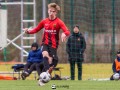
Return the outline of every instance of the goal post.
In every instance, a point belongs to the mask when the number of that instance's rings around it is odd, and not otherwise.
[[[7,43],[7,10],[5,9],[0,9],[0,48],[6,47]]]

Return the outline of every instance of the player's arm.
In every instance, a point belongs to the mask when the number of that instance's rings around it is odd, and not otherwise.
[[[31,56],[30,53],[32,52],[29,52],[27,59],[27,62],[30,58]]]
[[[27,34],[32,34],[36,33],[41,30],[44,26],[44,20],[43,20],[37,25],[38,26],[32,29],[24,28],[26,29],[24,29]]]
[[[70,31],[69,30],[66,26],[63,21],[60,20],[59,23],[60,26],[66,36],[69,36],[70,35]]]
[[[66,40],[66,39],[70,34],[70,32],[66,26],[63,21],[60,20],[59,23],[60,26],[63,31],[62,36],[61,34],[62,42]]]

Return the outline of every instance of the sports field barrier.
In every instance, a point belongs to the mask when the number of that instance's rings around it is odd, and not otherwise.
[[[120,47],[119,48],[120,42],[120,34],[119,26],[120,24],[120,0],[75,0],[46,0],[46,9],[48,3],[53,2],[58,3],[61,7],[61,11],[58,15],[65,23],[68,27],[71,32],[73,31],[73,28],[74,24],[78,24],[80,27],[80,32],[83,33],[84,36],[87,44],[87,47],[85,53],[85,62],[87,63],[96,62],[105,63],[109,62],[110,63],[114,60],[115,54],[115,53]],[[11,40],[19,34],[21,33],[20,30],[20,6],[18,5],[14,5],[16,6],[7,6],[8,14],[8,37]],[[15,58],[17,60],[15,61],[20,61],[19,58],[20,58],[20,54],[19,50],[14,47],[10,46],[8,46],[7,49],[7,61],[11,60]],[[60,61],[60,63],[67,63],[67,55],[65,50],[66,48],[65,44],[61,43],[60,42],[58,53]],[[37,6],[36,10],[39,11],[36,13],[37,19],[37,24],[42,18],[42,14],[41,14],[38,12],[42,12],[42,8],[40,8],[42,5],[42,0],[36,0],[37,3],[36,8]],[[23,16],[25,17],[23,18],[31,18],[33,14],[29,14],[30,13],[32,13],[29,7],[24,7],[25,12],[26,12],[29,13]],[[41,37],[43,32],[41,32],[37,34],[37,41],[41,40],[43,38]],[[4,58],[4,56],[1,51],[0,54],[0,59],[3,60]],[[33,42],[29,41],[24,43],[28,44],[27,45],[32,43]],[[18,38],[18,41],[15,42],[19,45],[20,45],[20,41]],[[16,52],[19,52],[15,55],[13,54]],[[13,22],[16,21],[17,21],[17,23]],[[24,26],[27,27],[28,27],[28,25]]]

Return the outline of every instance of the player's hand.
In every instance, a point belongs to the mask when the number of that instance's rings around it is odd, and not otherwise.
[[[27,28],[25,28],[23,29],[25,33],[29,33],[29,29],[30,30],[33,28],[31,27]]]
[[[23,31],[26,33],[28,33],[28,28],[24,28]]]
[[[62,42],[65,42],[67,37],[64,33],[62,33],[61,38]]]

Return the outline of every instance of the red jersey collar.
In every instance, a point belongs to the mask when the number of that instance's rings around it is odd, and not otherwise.
[[[51,21],[53,21],[57,19],[57,17],[54,19],[53,20],[49,19],[49,17],[47,18]]]

